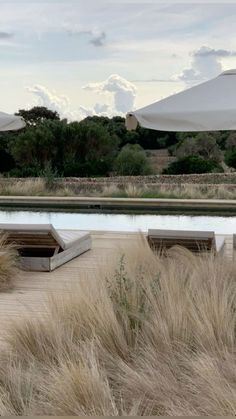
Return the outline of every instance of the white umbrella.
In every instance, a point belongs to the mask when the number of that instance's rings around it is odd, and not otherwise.
[[[0,131],[11,131],[18,130],[25,127],[26,123],[25,125],[24,119],[19,116],[11,115],[1,112],[0,113]]]
[[[229,130],[236,130],[236,70],[231,70],[223,73],[213,79],[171,96],[138,110],[128,113],[126,119],[126,126],[128,130],[136,129],[138,123],[143,127],[156,130],[171,131],[206,131]]]

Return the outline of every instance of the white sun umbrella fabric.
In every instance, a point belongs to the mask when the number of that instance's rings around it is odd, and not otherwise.
[[[169,131],[184,131],[182,132],[201,131],[236,130],[236,70],[230,70],[221,74],[217,77],[213,79],[171,96],[143,108],[127,114],[126,121],[126,126],[128,130],[136,129],[138,123],[143,127],[156,130]]]
[[[0,131],[13,131],[18,130],[24,128],[26,124],[25,123],[23,119],[19,116],[12,115],[1,112],[0,113]]]

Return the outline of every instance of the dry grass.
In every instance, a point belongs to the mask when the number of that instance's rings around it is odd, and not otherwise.
[[[6,244],[6,236],[2,234],[0,234],[0,292],[3,291],[9,290],[9,289],[13,288],[13,283],[17,275],[18,270],[17,267],[17,253],[14,247],[15,246],[9,245],[11,244]]]
[[[12,183],[6,184],[2,184],[1,186],[0,193],[1,195],[24,196],[36,196],[41,195],[44,193],[45,189],[45,182],[43,179],[39,178],[34,180],[28,179],[24,181],[19,181]]]
[[[48,188],[46,180],[42,178],[30,179],[4,183],[4,180],[0,185],[0,195],[11,196],[56,196],[60,197],[67,196],[84,196],[134,198],[168,198],[191,199],[236,199],[236,189],[233,185],[183,184],[176,185],[174,184],[161,184],[153,185],[129,183],[125,186],[120,185],[113,183],[104,186],[100,185],[90,184],[63,184],[63,181],[55,182],[52,188]]]
[[[186,416],[215,415],[224,416],[236,414],[235,330],[236,322],[236,266],[231,262],[212,255],[198,257],[180,248],[172,249],[167,257],[163,259],[153,253],[141,237],[133,247],[124,249],[118,263],[115,259],[102,271],[97,272],[96,277],[82,278],[79,285],[60,296],[51,296],[44,318],[33,319],[29,317],[20,322],[12,324],[5,334],[6,349],[0,351],[0,415],[89,415],[112,416],[155,415]]]
[[[188,199],[236,199],[236,188],[225,185],[209,185],[187,184],[174,185],[172,184],[165,184],[156,186],[142,185],[128,184],[127,186],[118,188],[118,186],[114,184],[104,188],[104,189],[101,195],[107,197],[116,197],[139,198],[165,198]]]
[[[72,189],[66,186],[64,187],[60,186],[52,189],[48,188],[46,180],[42,178],[38,178],[34,179],[28,179],[21,181],[16,181],[18,182],[4,184],[4,181],[0,186],[0,195],[7,196],[65,196],[74,196]]]

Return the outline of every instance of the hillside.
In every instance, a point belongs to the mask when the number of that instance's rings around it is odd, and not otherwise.
[[[147,156],[152,170],[154,174],[158,174],[162,173],[163,169],[165,168],[171,163],[176,160],[175,157],[169,155],[168,150],[169,149],[160,149],[158,150],[146,150]]]

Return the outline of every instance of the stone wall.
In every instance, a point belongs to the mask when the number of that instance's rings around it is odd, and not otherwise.
[[[79,187],[85,187],[93,189],[98,188],[98,189],[114,184],[119,187],[126,186],[129,184],[140,186],[145,185],[153,187],[165,184],[179,185],[182,184],[202,184],[206,185],[219,184],[223,185],[226,184],[231,187],[236,187],[236,172],[234,173],[224,173],[216,174],[218,173],[190,175],[162,175],[140,176],[132,176],[96,178],[63,178],[55,179],[55,183],[59,185]],[[24,182],[30,178],[0,178],[0,185],[5,185],[17,182]],[[31,178],[31,180],[35,180],[35,178]]]
[[[90,183],[106,185],[113,184],[122,184],[126,185],[130,183],[138,185],[141,184],[206,184],[231,184],[236,186],[236,173],[232,173],[228,174],[224,173],[216,174],[218,173],[212,173],[210,174],[184,175],[162,175],[140,176],[126,176],[120,177],[94,178],[66,178],[62,180],[67,184],[70,183],[91,184]]]

